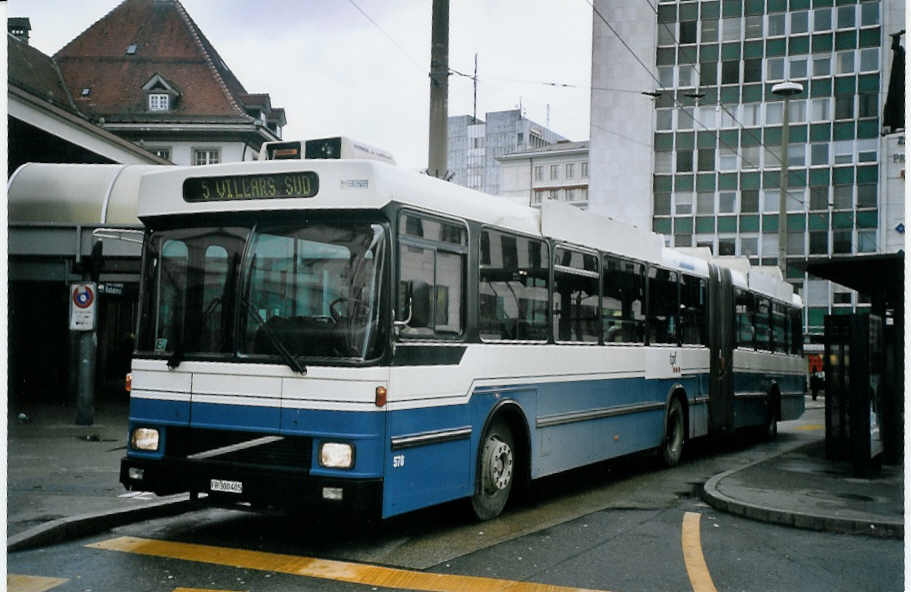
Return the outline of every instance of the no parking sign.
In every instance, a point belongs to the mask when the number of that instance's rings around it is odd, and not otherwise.
[[[70,309],[70,330],[79,331],[93,331],[95,328],[97,293],[97,287],[95,283],[90,282],[88,283],[79,283],[71,285]]]

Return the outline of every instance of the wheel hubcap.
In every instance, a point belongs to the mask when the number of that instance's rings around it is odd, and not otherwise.
[[[505,489],[511,481],[513,469],[513,456],[510,447],[504,442],[495,438],[489,439],[485,448],[485,453],[483,478],[485,491],[493,492]]]

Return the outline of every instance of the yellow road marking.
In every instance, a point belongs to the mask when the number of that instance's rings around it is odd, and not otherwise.
[[[803,431],[808,431],[821,430],[825,429],[825,426],[821,424],[808,424],[806,425],[797,426],[793,429]]]
[[[178,587],[171,592],[237,592],[233,591],[210,589],[188,588],[184,587]]]
[[[65,583],[69,581],[68,579],[46,577],[14,574],[7,574],[7,590],[10,592],[44,592]]]
[[[710,575],[701,549],[700,524],[701,513],[685,512],[682,529],[682,544],[684,559],[688,576],[694,592],[717,592]]]
[[[195,544],[162,541],[132,537],[119,537],[86,546],[93,548],[190,561],[316,578],[342,581],[374,586],[437,592],[465,591],[473,592],[490,590],[516,592],[567,592],[582,589],[528,582],[470,576],[431,573],[331,560]]]

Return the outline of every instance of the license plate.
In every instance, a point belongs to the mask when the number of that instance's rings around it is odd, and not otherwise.
[[[210,490],[214,492],[223,492],[239,494],[243,493],[243,486],[242,482],[238,481],[211,479],[210,484]]]

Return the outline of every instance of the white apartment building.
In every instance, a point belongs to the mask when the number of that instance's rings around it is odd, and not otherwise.
[[[554,144],[527,151],[510,153],[496,158],[500,165],[499,195],[510,199],[517,203],[539,207],[544,200],[559,200],[568,202],[584,210],[588,208],[589,198],[588,190],[589,182],[589,141],[574,142],[561,141]]]

